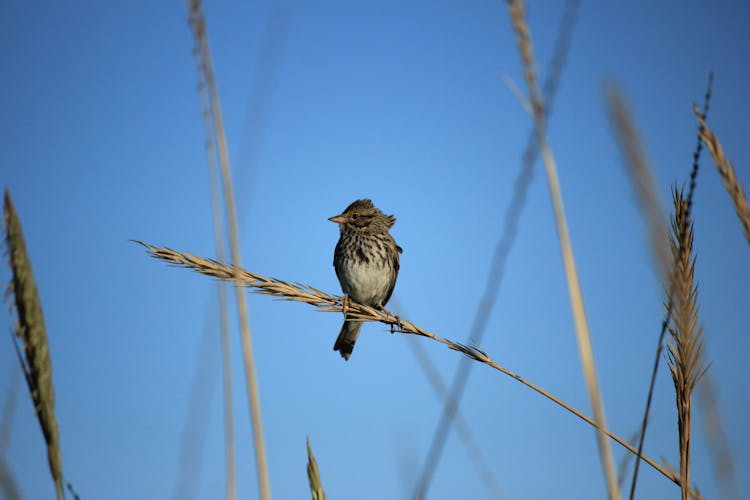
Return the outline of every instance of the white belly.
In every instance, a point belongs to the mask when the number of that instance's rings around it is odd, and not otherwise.
[[[378,306],[385,298],[390,288],[391,276],[393,272],[391,266],[379,266],[372,262],[366,264],[359,262],[354,262],[348,269],[346,273],[346,289],[343,291],[348,294],[354,301],[365,305],[374,306]]]

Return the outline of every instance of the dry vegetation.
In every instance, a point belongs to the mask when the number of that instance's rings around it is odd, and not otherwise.
[[[47,447],[48,460],[58,499],[64,498],[62,463],[57,424],[51,362],[42,308],[27,251],[20,222],[8,191],[6,189],[4,199],[4,222],[9,263],[13,276],[7,293],[15,298],[13,303],[17,316],[14,343]]]
[[[737,179],[734,167],[732,163],[725,155],[721,144],[716,136],[708,127],[705,121],[705,117],[701,115],[700,111],[694,105],[694,112],[700,125],[700,135],[710,152],[713,158],[719,173],[726,188],[734,204],[737,215],[743,228],[745,237],[750,245],[750,211],[743,187]]]
[[[674,262],[671,290],[667,290],[667,296],[674,296],[674,304],[670,299],[664,306],[668,309],[673,308],[672,321],[669,327],[671,338],[669,345],[669,367],[674,384],[677,408],[680,457],[680,474],[683,500],[688,500],[690,490],[685,486],[690,484],[690,442],[692,430],[692,393],[699,379],[704,374],[703,360],[702,327],[698,322],[697,288],[694,283],[695,260],[692,255],[693,229],[689,216],[686,199],[683,192],[675,189],[673,194],[675,209],[672,224],[673,235],[671,245]]]
[[[703,112],[695,108],[699,129],[699,141],[688,194],[675,188],[673,195],[672,235],[669,239],[650,170],[627,105],[621,94],[612,87],[608,95],[610,113],[648,225],[651,244],[664,283],[666,316],[656,351],[656,358],[637,447],[607,428],[585,313],[554,157],[546,138],[548,110],[537,84],[531,37],[520,1],[510,0],[509,4],[510,20],[516,32],[535,131],[531,149],[536,145],[542,153],[556,218],[561,254],[566,274],[582,366],[594,414],[592,418],[496,362],[488,354],[470,345],[446,339],[390,312],[354,303],[348,304],[348,314],[358,320],[385,323],[392,331],[429,338],[465,355],[467,359],[488,366],[520,382],[575,415],[594,428],[609,498],[620,499],[620,487],[610,447],[613,440],[637,458],[629,496],[634,497],[640,459],[679,486],[683,500],[701,497],[696,487],[691,487],[690,454],[693,391],[709,364],[703,359],[702,328],[698,315],[698,290],[694,280],[695,265],[691,201],[702,143],[708,148],[732,200],[746,237],[750,244],[750,212],[743,189],[715,134],[709,129],[706,120],[709,90]],[[239,258],[231,182],[219,103],[212,72],[205,25],[198,0],[189,2],[190,20],[196,40],[196,57],[202,82],[201,94],[209,147],[209,164],[217,153],[227,205],[225,209],[233,244],[231,250],[233,264],[194,255],[140,242],[155,259],[225,281],[240,284],[253,292],[307,304],[325,312],[342,313],[342,297],[329,294],[311,286],[267,277],[242,269]],[[58,498],[65,498],[62,464],[54,406],[51,364],[43,318],[19,222],[9,195],[6,191],[4,213],[6,240],[13,277],[10,289],[18,319],[15,331],[18,355],[47,446],[49,465]],[[662,338],[667,330],[670,335],[666,345],[668,367],[674,381],[680,462],[678,471],[642,454],[655,378],[665,345]],[[245,311],[243,343],[254,432],[260,498],[271,498],[269,486],[247,316]],[[510,251],[530,174],[528,161],[524,161],[517,185],[518,198],[511,205],[499,248],[504,256]],[[307,475],[313,500],[324,500],[325,495],[317,464],[308,439]],[[235,494],[232,452],[228,452],[227,496],[232,499]],[[432,472],[425,474],[413,498],[425,497]],[[222,256],[222,221],[216,208],[217,252]],[[456,408],[460,394],[444,394],[447,408]],[[484,310],[489,310],[500,277],[492,283]],[[725,453],[720,471],[733,471],[731,457]],[[231,420],[227,422],[227,450],[233,446]],[[225,398],[231,397],[231,382],[225,379]],[[731,472],[722,477],[728,484],[736,481]],[[236,286],[238,303],[244,303],[244,294]],[[714,413],[715,425],[722,428],[718,412]],[[451,424],[453,415],[446,409],[447,425]],[[218,143],[218,152],[210,149]]]

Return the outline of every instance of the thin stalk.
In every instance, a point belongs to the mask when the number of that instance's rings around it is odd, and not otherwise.
[[[284,300],[301,302],[316,307],[318,311],[341,314],[343,310],[343,297],[328,294],[311,286],[268,277],[210,259],[206,259],[186,252],[179,252],[166,247],[157,247],[138,241],[134,241],[145,247],[150,255],[169,264],[190,269],[201,274],[228,281],[248,288],[252,292],[275,297]],[[446,339],[384,309],[378,309],[350,301],[346,312],[356,321],[375,321],[394,327],[389,331],[421,336],[443,344],[452,350],[460,352],[475,361],[487,365],[525,385],[573,414],[617,442],[632,453],[637,453],[636,449],[625,440],[602,426],[579,410],[492,360],[486,353],[476,348]],[[642,454],[641,459],[679,486],[680,482],[679,475],[668,471],[648,456]],[[691,497],[700,498],[695,489],[691,487]]]
[[[598,428],[606,428],[604,408],[599,388],[587,320],[577,271],[565,215],[561,190],[555,161],[547,141],[543,101],[538,89],[534,69],[534,59],[530,33],[524,19],[524,8],[520,0],[508,0],[512,23],[517,35],[519,47],[524,68],[524,74],[529,90],[536,125],[537,137],[542,154],[555,213],[555,217],[576,331],[578,347],[589,396]],[[609,498],[613,500],[621,498],[614,461],[610,445],[603,432],[596,432],[600,456],[605,474]]]
[[[607,95],[610,117],[615,127],[622,151],[627,160],[628,172],[636,189],[637,198],[648,223],[652,250],[664,287],[669,290],[665,317],[662,322],[652,369],[638,444],[639,456],[643,449],[656,380],[661,359],[666,331],[671,319],[674,300],[674,295],[671,279],[671,257],[669,253],[668,236],[649,163],[633,118],[623,95],[616,87],[610,85]],[[691,213],[693,199],[699,167],[699,161],[702,148],[701,133],[704,128],[700,126],[694,153],[687,199],[687,214]],[[710,103],[713,75],[710,71],[705,95],[702,119],[706,118]],[[630,488],[629,499],[634,500],[640,465],[640,461],[636,459]]]
[[[236,500],[236,474],[233,420],[232,371],[231,347],[229,327],[229,317],[227,291],[227,284],[223,281],[218,281],[217,286],[219,309],[222,361],[223,391],[225,454],[226,494],[228,500]],[[221,206],[220,175],[214,145],[215,132],[211,118],[212,114],[210,97],[206,93],[207,85],[203,81],[200,85],[201,108],[206,132],[206,149],[211,191],[211,206],[215,245],[217,257],[220,262],[226,262]]]
[[[204,17],[202,13],[200,0],[189,0],[190,18],[199,52],[202,59],[201,67],[210,97],[214,126],[216,132],[221,176],[225,202],[232,264],[241,267],[241,255],[239,245],[239,234],[226,138],[217,86],[215,80],[207,37]],[[252,423],[259,493],[261,500],[270,500],[271,496],[263,431],[259,392],[254,359],[246,296],[239,287],[234,287],[239,317],[246,382]]]
[[[516,177],[512,196],[505,215],[502,232],[495,249],[488,273],[484,291],[478,305],[466,343],[473,345],[480,345],[485,332],[489,317],[497,297],[504,274],[505,266],[515,241],[518,230],[518,223],[525,204],[527,192],[533,176],[534,164],[538,155],[538,150],[535,131],[532,127],[522,158],[520,170]],[[413,495],[414,499],[421,499],[426,496],[452,424],[456,418],[460,401],[468,381],[472,364],[467,360],[462,360],[453,378],[450,391],[445,398],[442,415],[432,439],[428,453],[418,482]],[[568,0],[559,26],[554,55],[549,65],[549,70],[543,86],[543,92],[549,104],[545,111],[549,115],[568,55],[579,4],[579,0]],[[518,89],[513,84],[511,89]]]

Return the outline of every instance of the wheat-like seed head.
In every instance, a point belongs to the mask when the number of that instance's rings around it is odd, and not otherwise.
[[[164,247],[156,247],[140,241],[133,240],[145,247],[151,256],[177,266],[191,269],[199,273],[236,283],[247,287],[253,292],[277,297],[282,300],[302,302],[312,305],[324,312],[342,312],[342,297],[330,295],[311,286],[266,277],[235,266],[226,265],[211,259],[207,259],[184,252],[180,252]],[[350,301],[348,307],[347,314],[360,321],[377,321],[392,326],[394,332],[416,335],[429,338],[465,355],[476,361],[487,365],[525,385],[578,417],[614,440],[632,453],[637,454],[637,450],[625,440],[599,424],[593,419],[550,393],[496,362],[482,350],[446,339],[430,332],[385,310],[380,310]],[[680,482],[679,475],[670,473],[651,458],[641,454],[641,459],[679,486]]]
[[[728,192],[734,204],[736,213],[741,222],[746,239],[750,244],[750,210],[744,190],[742,186],[737,179],[735,169],[732,163],[725,155],[722,146],[714,132],[708,127],[697,106],[694,104],[693,109],[701,128],[700,131],[701,138],[709,150],[713,158],[724,185]]]
[[[692,392],[698,380],[704,372],[702,357],[703,346],[702,339],[702,325],[698,324],[697,288],[694,284],[695,259],[692,255],[693,231],[692,224],[688,212],[688,204],[683,192],[675,188],[673,195],[675,211],[672,223],[672,235],[671,246],[674,263],[671,282],[671,290],[666,291],[668,295],[674,297],[671,322],[669,326],[671,337],[668,348],[668,362],[675,389],[677,407],[680,453],[680,476],[682,485],[689,485],[690,477],[690,450],[692,407]],[[687,500],[689,496],[689,488],[682,487],[682,500]],[[664,305],[669,308],[669,304]]]
[[[625,97],[618,87],[613,84],[609,84],[606,89],[606,96],[610,118],[615,128],[620,147],[626,159],[626,165],[636,192],[641,209],[648,224],[650,242],[657,266],[664,282],[666,282],[669,273],[670,261],[668,246],[668,235],[666,225],[656,189],[656,185],[647,156]]]
[[[15,344],[18,356],[47,446],[49,467],[55,484],[58,499],[64,498],[62,466],[58,432],[58,425],[55,414],[55,395],[52,380],[52,369],[46,330],[42,308],[33,275],[31,263],[27,253],[21,225],[9,193],[6,188],[4,200],[4,221],[10,266],[13,274],[12,280],[9,286],[8,295],[12,294],[18,318],[15,328],[15,332],[22,345]]]

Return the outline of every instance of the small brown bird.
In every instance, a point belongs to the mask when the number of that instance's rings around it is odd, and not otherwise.
[[[383,308],[390,298],[395,286],[399,269],[399,255],[402,251],[388,231],[394,224],[396,220],[393,215],[386,215],[374,206],[369,199],[355,200],[339,215],[328,219],[339,224],[340,237],[335,249],[333,264],[342,289],[348,298],[358,303],[372,307]],[[352,320],[347,315],[333,349],[340,352],[345,361],[349,359],[363,322]]]

